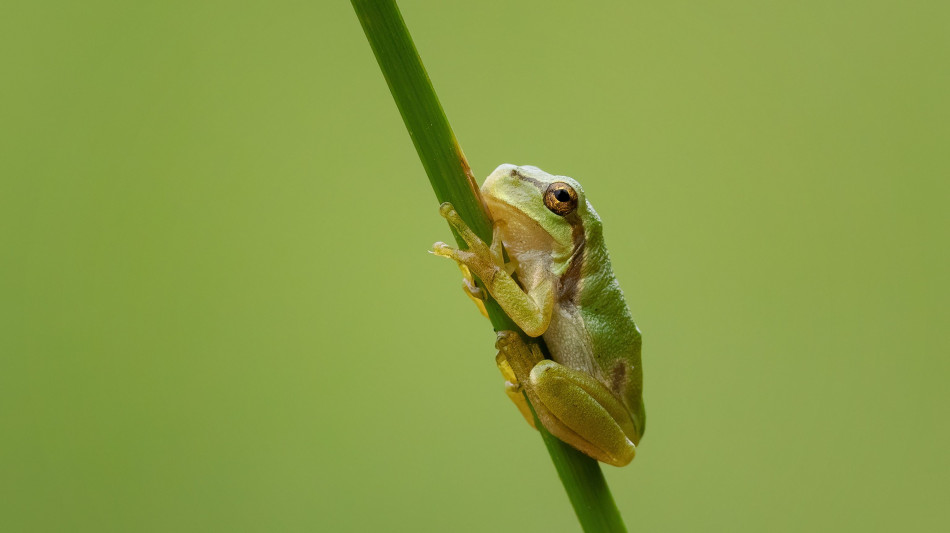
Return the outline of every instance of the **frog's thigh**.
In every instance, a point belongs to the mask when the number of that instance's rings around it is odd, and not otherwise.
[[[588,374],[571,369],[550,360],[544,360],[535,365],[530,374],[529,388],[541,403],[543,408],[537,410],[546,428],[558,437],[598,460],[618,466],[626,465],[634,458],[636,447],[627,435],[634,435],[635,429],[629,415],[624,407],[605,386]]]

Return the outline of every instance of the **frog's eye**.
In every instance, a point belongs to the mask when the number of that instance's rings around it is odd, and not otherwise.
[[[548,186],[544,194],[544,203],[547,208],[554,213],[560,216],[565,216],[571,213],[576,209],[578,201],[576,192],[569,184],[562,182],[555,182]]]

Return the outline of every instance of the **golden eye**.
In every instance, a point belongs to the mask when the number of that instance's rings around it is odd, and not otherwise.
[[[555,182],[548,186],[544,194],[544,203],[547,208],[554,213],[562,217],[571,213],[576,209],[578,200],[576,191],[569,185],[563,182]]]

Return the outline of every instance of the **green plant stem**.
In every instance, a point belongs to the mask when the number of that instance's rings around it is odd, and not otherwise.
[[[491,240],[491,222],[481,203],[477,184],[441,106],[395,2],[391,0],[351,0],[354,8],[400,112],[439,202],[451,201],[459,214],[486,243]],[[598,463],[553,436],[539,423],[536,423],[584,532],[625,532],[625,528]],[[520,331],[492,298],[485,303],[495,331],[506,330]],[[464,242],[456,235],[459,246],[464,247]]]

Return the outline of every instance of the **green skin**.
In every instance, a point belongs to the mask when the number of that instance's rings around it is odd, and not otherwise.
[[[505,390],[531,425],[534,421],[522,392],[528,396],[542,424],[554,435],[597,460],[620,467],[631,462],[645,427],[645,412],[642,397],[641,338],[610,265],[599,217],[587,201],[580,184],[571,178],[551,175],[533,166],[500,165],[483,183],[480,191],[495,223],[491,247],[472,232],[448,202],[439,211],[468,243],[468,250],[459,250],[440,242],[434,244],[433,253],[457,261],[465,274],[468,293],[478,299],[481,295],[470,274],[477,276],[506,313],[531,337],[542,336],[553,360],[544,359],[536,343],[526,343],[515,332],[499,332],[497,363],[507,381]],[[511,261],[505,264],[504,251]]]

